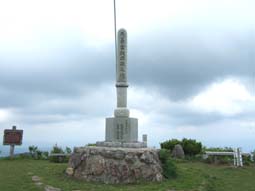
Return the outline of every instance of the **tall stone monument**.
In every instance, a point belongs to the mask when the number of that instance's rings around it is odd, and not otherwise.
[[[117,48],[116,79],[117,101],[117,107],[114,111],[114,117],[106,118],[106,123],[105,142],[97,142],[97,146],[115,147],[119,147],[138,148],[146,147],[146,142],[138,142],[138,119],[129,117],[129,110],[127,107],[127,90],[128,86],[127,79],[127,33],[125,29],[120,29],[118,32]]]
[[[128,86],[127,79],[127,31],[121,28],[118,32],[118,37],[116,75],[117,103],[117,107],[114,111],[114,117],[106,118],[106,124],[105,141],[101,142],[97,142],[96,146],[76,147],[70,158],[66,172],[68,175],[81,180],[115,184],[116,183],[131,183],[143,181],[159,181],[163,180],[162,171],[157,151],[156,149],[147,148],[147,135],[143,135],[143,142],[138,142],[138,119],[129,117],[129,111],[127,107],[127,90]]]

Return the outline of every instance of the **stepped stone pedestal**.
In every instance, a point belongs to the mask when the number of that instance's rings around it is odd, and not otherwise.
[[[71,156],[66,173],[70,176],[86,181],[101,182],[109,184],[124,183],[135,183],[143,181],[161,181],[163,177],[162,176],[162,169],[159,160],[157,150],[154,149],[144,148],[137,149],[133,148],[112,148],[106,147],[89,146],[85,147],[75,148],[74,152]]]
[[[135,148],[143,148],[147,147],[147,142],[139,142],[138,139],[138,119],[136,118],[131,118],[127,116],[118,117],[119,117],[106,118],[106,126],[105,141],[99,142],[96,143],[97,146],[110,147],[114,147]]]
[[[143,135],[143,142],[138,142],[138,119],[129,116],[129,111],[127,107],[127,89],[128,85],[127,80],[127,31],[121,28],[118,33],[118,57],[116,69],[117,108],[114,111],[114,117],[106,118],[105,141],[97,142],[95,147],[86,147],[76,148],[71,156],[66,173],[69,175],[82,180],[109,183],[113,184],[116,183],[131,183],[143,181],[162,181],[162,170],[158,156],[157,150],[147,148],[147,135]]]

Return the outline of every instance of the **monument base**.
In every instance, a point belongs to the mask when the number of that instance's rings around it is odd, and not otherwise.
[[[143,142],[111,142],[103,141],[101,142],[96,142],[96,146],[101,147],[115,147],[130,148],[145,148],[147,147],[147,143]]]
[[[161,181],[163,178],[162,174],[162,170],[158,156],[157,150],[153,149],[145,148],[140,149],[130,148],[117,148],[105,147],[87,146],[87,147],[74,148],[74,153],[71,155],[66,173],[70,176],[82,180],[86,181],[101,182],[109,184],[128,183],[136,183],[142,181]]]
[[[138,119],[134,118],[126,117],[113,117],[109,118],[106,118],[106,131],[105,138],[106,142],[137,142],[138,138]]]

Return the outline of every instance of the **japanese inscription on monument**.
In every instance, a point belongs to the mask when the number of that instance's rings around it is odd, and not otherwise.
[[[126,68],[127,66],[127,34],[126,30],[122,29],[121,29],[118,34],[118,63],[120,64],[117,64],[117,73],[119,74],[117,78],[117,82],[127,82]]]

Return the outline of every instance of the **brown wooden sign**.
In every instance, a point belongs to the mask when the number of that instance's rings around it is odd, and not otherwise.
[[[23,130],[6,129],[5,131],[4,129],[4,134],[3,145],[20,145],[22,144]]]

